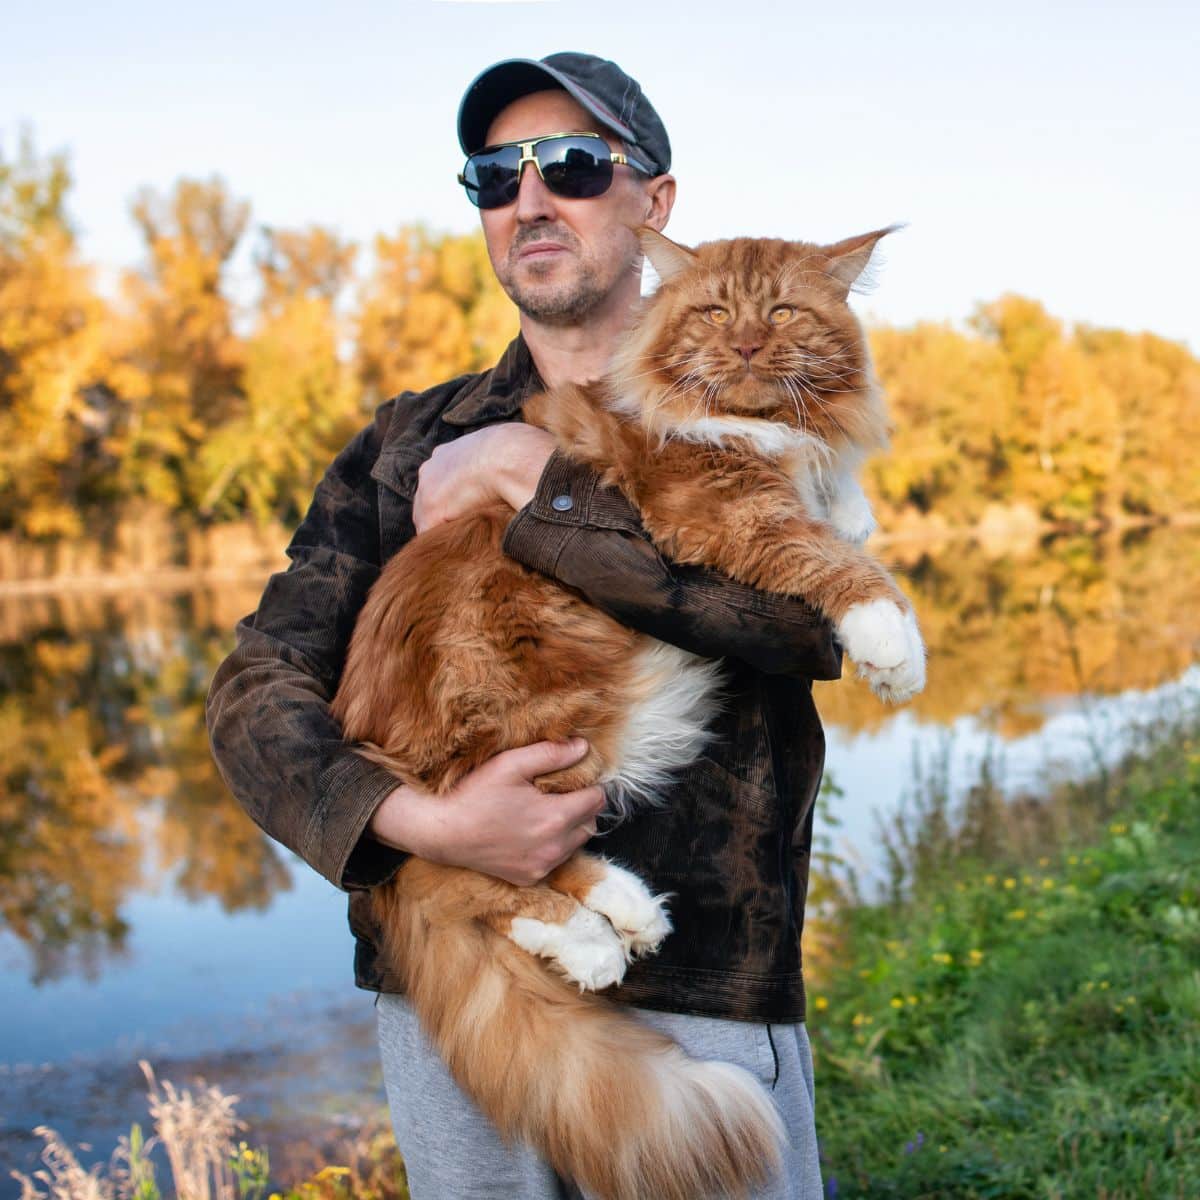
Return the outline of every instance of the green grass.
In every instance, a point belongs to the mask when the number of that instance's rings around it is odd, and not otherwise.
[[[1160,741],[1104,780],[1106,816],[1081,845],[1045,846],[1037,857],[942,857],[941,865],[927,863],[906,898],[883,905],[848,904],[841,912],[842,953],[837,968],[812,991],[809,1021],[817,1058],[818,1118],[828,1196],[872,1198],[1187,1198],[1200,1195],[1200,762],[1192,727]]]

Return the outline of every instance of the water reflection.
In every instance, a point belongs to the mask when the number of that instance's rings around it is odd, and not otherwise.
[[[35,984],[74,974],[93,976],[128,946],[130,896],[163,887],[190,901],[215,900],[226,913],[266,909],[291,879],[285,856],[247,821],[216,775],[207,748],[202,709],[208,680],[230,643],[233,624],[256,603],[260,580],[177,595],[140,591],[107,596],[82,593],[0,600],[0,917],[25,952]],[[1200,652],[1200,531],[1173,529],[1115,538],[1073,538],[1001,552],[960,542],[932,551],[895,549],[884,553],[905,575],[916,598],[930,649],[929,690],[900,716],[856,681],[820,685],[818,699],[835,748],[862,735],[945,727],[969,718],[973,727],[1012,740],[1042,727],[1056,701],[1082,693],[1108,695],[1155,686],[1182,674]],[[892,773],[905,771],[910,756],[896,752]]]
[[[1008,739],[1040,729],[1055,701],[1082,694],[1105,695],[1152,688],[1181,675],[1200,655],[1200,609],[1194,598],[1200,584],[1200,531],[1193,528],[1142,531],[1121,537],[1069,537],[1002,551],[963,541],[934,549],[889,548],[881,555],[909,582],[929,649],[929,687],[906,711],[919,722],[946,726],[967,716]],[[818,685],[818,701],[825,723],[854,734],[882,728],[896,713],[880,704],[858,680]]]
[[[80,595],[0,602],[0,757],[5,765],[0,793],[0,918],[27,951],[30,975],[37,984],[74,972],[93,976],[126,946],[130,929],[123,910],[131,893],[153,889],[169,876],[174,890],[192,900],[214,896],[226,912],[265,908],[291,877],[275,847],[248,823],[217,777],[208,752],[203,715],[207,682],[228,644],[233,621],[255,603],[258,585],[217,593],[174,597],[139,594],[110,598]]]

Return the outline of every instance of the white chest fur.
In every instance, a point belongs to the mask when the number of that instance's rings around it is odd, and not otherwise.
[[[672,431],[672,436],[717,445],[738,441],[749,442],[760,454],[783,465],[792,479],[801,502],[811,517],[830,522],[840,537],[856,545],[863,543],[876,527],[870,505],[857,478],[863,457],[851,451],[836,452],[824,441],[787,425],[762,419],[729,417],[706,417],[685,422]]]

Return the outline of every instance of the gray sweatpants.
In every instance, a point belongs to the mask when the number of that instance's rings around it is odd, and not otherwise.
[[[396,1139],[406,1165],[412,1200],[583,1200],[581,1191],[561,1179],[526,1146],[506,1144],[470,1099],[460,1091],[422,1031],[408,1003],[400,996],[380,995],[377,1006],[378,1033],[384,1078]],[[813,1110],[814,1088],[810,1047],[804,1025],[765,1025],[631,1008],[632,1014],[675,1039],[692,1057],[733,1062],[755,1075],[773,1098],[789,1133],[782,1176],[772,1187],[755,1194],[755,1200],[821,1200],[822,1190]]]

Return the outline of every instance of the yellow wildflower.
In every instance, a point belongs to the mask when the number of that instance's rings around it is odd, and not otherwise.
[[[828,1008],[828,1001],[826,997],[822,996],[815,997],[814,1004],[815,1008],[819,1011],[823,1011]]]
[[[1072,854],[1067,859],[1069,865],[1074,866],[1078,865],[1079,861],[1078,855]]]
[[[907,1004],[911,1005],[915,1005],[919,1003],[919,997],[915,995],[910,995],[906,997]]]
[[[890,1006],[895,1009],[899,1009],[903,1007],[905,1003],[903,997],[893,996],[890,1001]]]
[[[950,965],[953,961],[953,956],[946,952],[936,952],[931,955],[933,961],[943,965]]]
[[[996,884],[997,878],[994,874],[989,874],[985,876],[984,881],[989,886]]]
[[[1003,882],[1003,887],[1009,890],[1013,889],[1016,885],[1015,879],[1010,877],[1011,878],[1005,878]]]
[[[1028,914],[1023,908],[1019,908],[1010,911],[1008,915],[1008,919],[1019,920],[1024,920]]]
[[[972,965],[978,965],[982,960],[985,953],[978,949],[971,949],[969,952],[970,961]]]
[[[1051,890],[1055,888],[1055,881],[1051,878],[1046,878],[1042,880],[1042,885],[1043,890]]]
[[[1038,858],[1038,865],[1042,867],[1048,866],[1050,861],[1048,857],[1043,856]]]
[[[323,1168],[313,1177],[317,1181],[326,1181],[330,1179],[348,1176],[352,1173],[348,1167],[334,1166],[330,1165]]]

